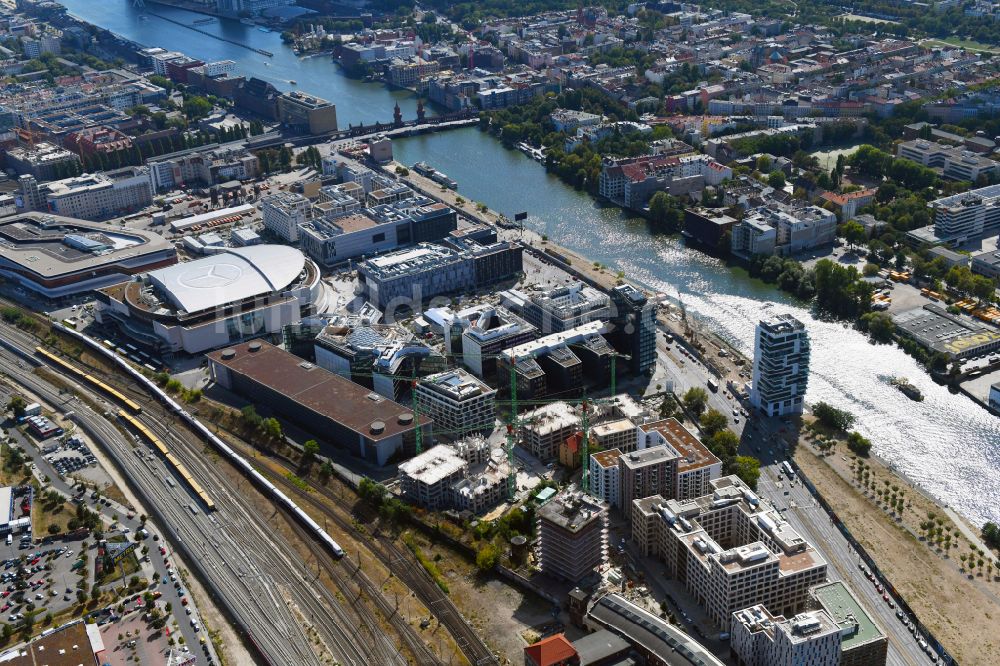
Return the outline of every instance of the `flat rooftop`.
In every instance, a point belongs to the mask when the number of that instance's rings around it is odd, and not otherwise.
[[[372,441],[382,440],[414,429],[413,413],[408,409],[370,390],[263,341],[250,341],[205,355],[209,360],[291,399],[312,411],[342,425]],[[379,434],[372,433],[372,427],[378,422],[383,429]],[[422,415],[419,426],[425,427],[432,421]]]
[[[592,458],[596,461],[599,466],[603,468],[610,468],[617,467],[619,458],[623,453],[617,448],[614,449],[606,450],[592,454]]]
[[[625,462],[626,466],[631,468],[661,463],[676,459],[677,453],[670,446],[658,445],[624,454],[621,459]]]
[[[607,505],[596,498],[581,494],[573,493],[561,496],[549,502],[537,510],[537,515],[545,522],[554,524],[570,532],[577,532],[607,513]]]
[[[467,466],[466,462],[452,447],[445,445],[437,445],[398,465],[399,474],[413,478],[421,483],[432,485],[450,477]]]
[[[836,581],[817,586],[812,589],[812,594],[821,606],[834,620],[842,630],[842,649],[847,650],[869,642],[885,638],[885,634],[874,622],[847,587],[840,581]]]
[[[173,254],[175,249],[171,243],[155,232],[131,229],[123,230],[100,224],[44,213],[32,212],[0,219],[0,255],[4,261],[15,265],[28,272],[47,278],[96,269],[105,265],[135,260],[158,253]],[[63,241],[68,235],[97,239],[104,249],[89,251],[68,245]]]
[[[913,338],[926,347],[949,354],[964,355],[976,355],[975,349],[991,345],[1000,340],[1000,332],[973,319],[951,314],[936,304],[929,304],[922,307],[905,311],[893,317],[894,324],[903,332]]]

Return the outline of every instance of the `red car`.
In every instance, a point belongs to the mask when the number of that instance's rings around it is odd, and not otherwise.
[[[6,603],[1,609],[0,607],[0,612],[5,612],[12,607],[10,603]]]

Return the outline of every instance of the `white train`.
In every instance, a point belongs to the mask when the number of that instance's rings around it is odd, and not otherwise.
[[[289,497],[261,474],[242,456],[225,443],[158,386],[122,358],[96,341],[69,327],[58,323],[53,323],[69,335],[75,337],[112,362],[141,383],[172,411],[183,419],[224,455],[276,501],[283,505],[328,548],[337,559],[342,558],[345,553],[339,544],[300,507]]]

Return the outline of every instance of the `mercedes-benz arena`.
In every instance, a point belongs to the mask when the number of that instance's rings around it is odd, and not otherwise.
[[[96,317],[99,322],[118,326],[126,335],[162,351],[196,354],[251,338],[280,333],[283,326],[314,312],[317,301],[323,293],[318,267],[297,249],[281,245],[258,245],[231,249],[200,259],[149,272],[130,282],[105,288],[98,292],[98,308]]]

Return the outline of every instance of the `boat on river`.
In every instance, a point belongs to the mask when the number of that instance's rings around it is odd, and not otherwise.
[[[921,391],[917,387],[910,383],[907,379],[899,377],[891,377],[889,383],[900,391],[910,399],[918,402],[923,400],[924,398]]]
[[[412,167],[416,173],[450,189],[456,190],[458,186],[457,182],[424,162],[417,162]]]

